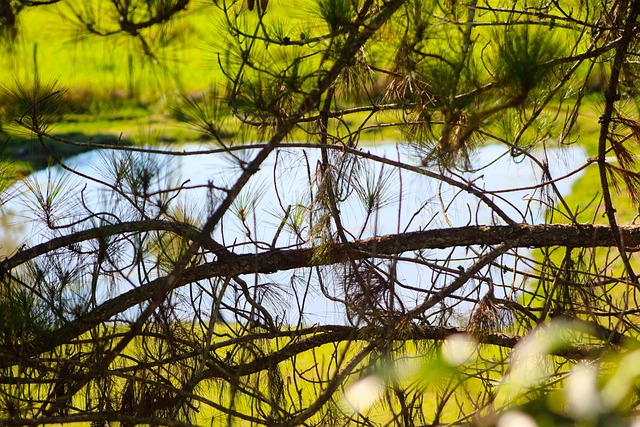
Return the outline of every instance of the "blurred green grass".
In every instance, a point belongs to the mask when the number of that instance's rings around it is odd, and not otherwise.
[[[37,78],[46,82],[55,81],[67,90],[64,97],[68,105],[64,119],[53,128],[54,135],[82,142],[111,143],[148,143],[151,138],[140,138],[146,131],[158,141],[194,140],[200,135],[165,114],[181,94],[191,94],[205,90],[223,76],[215,64],[215,58],[206,46],[207,35],[213,32],[215,24],[210,13],[201,5],[173,22],[166,36],[176,35],[171,44],[156,50],[158,61],[142,54],[139,44],[132,37],[84,37],[70,21],[63,19],[71,13],[62,1],[60,5],[28,8],[20,14],[19,32],[14,44],[3,46],[4,51],[0,58],[0,87],[10,90],[18,85],[29,88]],[[48,155],[33,136],[10,124],[0,128],[3,163],[12,163],[9,180],[49,165]],[[73,155],[85,149],[47,140],[47,145],[60,156]]]
[[[134,38],[121,36],[103,37],[83,34],[74,24],[62,17],[71,15],[64,2],[61,6],[29,8],[20,15],[20,32],[14,46],[8,48],[9,52],[0,58],[0,81],[5,85],[11,85],[13,79],[24,84],[32,81],[36,73],[44,80],[55,79],[68,88],[77,105],[89,111],[93,109],[105,110],[120,109],[125,101],[136,101],[141,104],[151,104],[175,89],[188,93],[203,89],[223,75],[212,66],[216,62],[213,53],[207,53],[205,41],[215,25],[208,8],[201,7],[176,18],[165,37],[172,38],[171,44],[163,47],[158,43],[154,43],[157,60],[141,54],[140,46]]]
[[[19,85],[25,88],[32,87],[36,78],[44,82],[56,81],[59,86],[66,89],[65,100],[68,104],[63,120],[56,124],[52,133],[59,137],[72,136],[78,141],[126,142],[136,145],[200,140],[203,136],[196,128],[185,124],[185,118],[175,110],[184,95],[201,102],[211,90],[222,91],[229,83],[220,65],[225,62],[224,53],[230,46],[225,31],[224,13],[210,2],[194,1],[186,12],[178,14],[162,31],[156,28],[142,31],[155,57],[145,55],[138,40],[130,36],[119,35],[104,37],[87,34],[69,19],[72,15],[69,3],[82,9],[94,7],[103,14],[96,19],[109,29],[108,1],[92,0],[85,3],[71,1],[42,7],[27,8],[19,16],[19,33],[14,45],[5,45],[0,60],[0,87],[9,90]],[[306,0],[292,9],[289,2],[272,0],[264,22],[277,37],[320,34],[327,29],[313,9],[314,0]],[[5,125],[0,131],[0,142],[3,146],[2,157],[11,161],[20,175],[47,166],[47,158],[39,155],[35,138],[15,126]],[[228,136],[240,132],[243,140],[260,140],[259,131],[240,124],[238,120],[228,117],[228,111],[221,111],[225,123],[221,129]],[[269,52],[262,46],[266,59],[286,62],[291,53],[286,47],[270,46]],[[83,150],[48,140],[47,144],[60,155],[71,155]],[[239,20],[247,26],[257,19],[255,13],[242,13]],[[345,121],[356,126],[367,114],[361,113]],[[304,141],[306,132],[301,130],[294,137]],[[240,2],[232,11],[232,15],[243,7]],[[0,91],[0,111],[3,100]]]

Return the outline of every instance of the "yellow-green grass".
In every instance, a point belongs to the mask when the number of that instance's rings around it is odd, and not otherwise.
[[[75,40],[76,36],[73,32],[73,25],[61,18],[61,14],[68,16],[70,12],[63,5],[59,7],[33,7],[20,15],[20,32],[16,45],[2,57],[0,81],[10,85],[13,79],[26,83],[32,82],[36,71],[42,80],[58,79],[63,86],[71,87],[74,96],[85,96],[88,104],[94,101],[123,98],[130,96],[147,99],[158,93],[164,93],[172,89],[201,90],[217,78],[220,74],[212,74],[208,63],[212,62],[203,51],[202,37],[208,28],[212,27],[211,18],[196,11],[190,15],[188,23],[185,19],[178,19],[174,27],[175,31],[186,32],[185,38],[176,40],[176,49],[159,49],[157,54],[160,59],[166,59],[167,68],[154,63],[153,59],[140,54],[140,48],[133,38],[92,36]]]
[[[169,25],[163,37],[173,38],[166,47],[162,47],[160,32],[156,30],[142,31],[158,61],[143,54],[139,42],[129,36],[79,38],[70,23],[59,17],[71,15],[65,1],[55,6],[30,8],[20,14],[20,37],[11,54],[0,57],[0,83],[11,87],[16,80],[28,86],[37,73],[42,80],[59,79],[60,84],[69,88],[69,96],[77,113],[71,120],[78,120],[78,124],[61,124],[55,131],[63,134],[72,132],[109,134],[138,144],[139,128],[147,128],[159,141],[189,140],[198,136],[173,123],[171,118],[162,117],[157,121],[158,113],[168,113],[178,94],[199,94],[211,87],[223,88],[229,83],[218,62],[225,64],[224,52],[229,45],[225,31],[224,14],[209,2],[196,2]],[[290,2],[271,0],[264,24],[275,37],[296,39],[327,34],[327,24],[321,21],[316,0],[305,0],[292,10]],[[294,55],[308,53],[323,46],[272,46],[260,46],[255,51],[265,50],[263,60],[276,68],[290,65]],[[392,23],[373,39],[367,52],[368,60],[378,65],[386,63],[396,54],[395,49],[389,49],[388,36],[406,28]],[[363,140],[401,139],[399,129],[392,127],[364,132]],[[243,10],[240,16],[249,31],[255,24],[256,14]],[[94,0],[86,3],[86,7],[101,6],[102,18],[108,17],[108,1]],[[240,136],[249,140],[260,139],[263,135],[244,125]],[[345,118],[351,129],[355,129],[368,114],[364,113]],[[493,29],[478,26],[475,31],[482,41],[489,40]],[[291,134],[291,140],[303,140],[308,138],[304,131]],[[317,65],[320,55],[305,59],[306,67]],[[228,12],[232,16],[243,7],[241,1]],[[380,121],[395,120],[392,114],[378,115]],[[230,120],[231,134],[241,125],[235,120]],[[475,72],[487,73],[478,59]],[[101,123],[103,118],[110,121],[113,116],[119,118],[110,125]],[[434,50],[439,50],[439,34],[434,38]],[[451,37],[460,37],[454,30]]]
[[[174,92],[191,93],[202,91],[213,85],[226,85],[227,79],[220,68],[218,55],[229,42],[225,40],[223,13],[210,2],[194,2],[186,12],[179,13],[164,30],[164,34],[154,29],[140,32],[150,46],[153,57],[144,54],[139,41],[135,38],[125,34],[106,37],[84,34],[71,22],[63,17],[71,18],[72,12],[64,1],[58,5],[28,8],[19,15],[19,36],[14,46],[0,58],[0,82],[8,86],[15,80],[24,83],[32,82],[36,72],[42,80],[58,79],[61,84],[72,89],[72,94],[89,107],[95,101],[133,99],[145,102],[158,102],[163,97],[171,97]],[[296,20],[303,22],[310,18],[304,14],[312,9],[304,5],[297,7],[292,16],[289,2],[272,0],[265,22],[269,25],[286,19],[288,25],[295,25]],[[95,0],[84,5],[75,2],[76,7],[94,7],[104,24],[110,15],[109,2]],[[117,29],[112,22],[107,29]],[[164,43],[162,38],[170,41]]]
[[[439,357],[439,345],[421,341],[409,341],[389,354],[390,358],[380,357],[374,366],[357,371],[346,380],[346,388],[339,387],[330,405],[336,404],[349,415],[349,406],[343,399],[344,391],[360,379],[369,376],[375,376],[384,383],[383,388],[392,387],[403,390],[408,401],[418,395],[418,405],[411,409],[423,411],[426,421],[432,421],[437,412],[441,423],[453,422],[477,409],[477,399],[489,388],[494,390],[507,373],[506,361],[510,351],[489,345],[478,346],[477,352],[463,367],[451,367]],[[303,409],[313,403],[326,387],[328,382],[339,369],[336,357],[341,360],[341,367],[367,344],[363,341],[353,341],[336,344],[327,344],[300,354],[279,364],[278,368],[284,383],[284,400],[289,401],[289,408]],[[246,396],[240,396],[232,402],[232,387],[224,381],[214,380],[202,382],[194,392],[203,398],[245,414],[261,417],[255,413],[257,402]],[[391,421],[402,408],[393,391],[389,400],[382,397],[363,413],[372,421],[385,424]],[[123,354],[124,365],[130,365],[133,360],[153,360],[154,354],[148,354],[161,342],[153,338],[145,338],[144,346],[141,338],[133,341]],[[195,406],[199,408],[192,421],[197,425],[225,425],[226,417],[223,413],[205,404],[194,401]],[[259,374],[242,377],[242,382],[269,396],[267,370]],[[290,338],[255,342],[266,352],[275,351],[291,343]],[[132,372],[124,372],[122,378],[115,377],[116,388],[112,393],[120,397]],[[497,406],[519,402],[516,397],[500,394],[495,402]],[[236,334],[239,328],[217,325],[215,334]],[[253,356],[242,359],[240,350],[230,362],[230,366],[251,361]],[[215,352],[220,359],[224,359],[230,347],[223,347]],[[82,407],[86,392],[80,392],[76,398],[78,407]],[[251,425],[251,423],[235,418],[233,425]],[[145,380],[154,381],[154,376],[139,377],[142,385]],[[442,399],[448,400],[442,408],[437,407]],[[262,403],[262,409],[269,413],[268,404]],[[375,387],[362,392],[378,393]],[[167,375],[174,369],[169,366],[163,375]],[[357,414],[351,413],[355,419],[360,418]]]
[[[68,90],[66,97],[70,104],[66,115],[53,131],[55,135],[81,141],[107,142],[122,141],[135,144],[198,140],[203,136],[197,130],[182,123],[172,109],[183,94],[199,97],[212,87],[223,88],[228,82],[221,69],[217,54],[227,45],[224,34],[223,13],[208,2],[197,3],[169,25],[167,34],[176,36],[166,48],[153,42],[158,33],[153,31],[143,32],[159,61],[143,54],[139,43],[131,36],[123,36],[78,38],[71,23],[62,19],[60,15],[71,16],[65,2],[53,6],[28,8],[20,14],[20,33],[15,45],[0,57],[0,85],[10,90],[18,84],[28,88],[32,85],[36,74],[43,81],[57,80],[59,85]],[[271,28],[285,28],[308,37],[327,31],[314,9],[312,0],[299,5],[292,13],[289,2],[271,0],[265,22]],[[5,126],[5,133],[0,132],[0,141],[4,143],[3,157],[11,159],[14,163],[12,175],[19,177],[49,164],[46,157],[35,155],[16,156],[16,152],[35,144],[32,138],[14,127]],[[265,134],[228,117],[228,112],[221,112],[226,118],[222,130],[226,135],[247,141],[264,139]],[[363,132],[364,139],[379,140],[384,138],[399,139],[400,133],[394,128]],[[355,129],[367,113],[345,118],[351,129]],[[288,48],[272,46],[269,55],[286,58]],[[290,135],[290,140],[305,140],[312,138],[302,129]],[[60,154],[68,155],[81,151],[54,144]],[[108,5],[102,0],[96,0],[86,5]],[[244,11],[248,21],[256,17]]]
[[[579,249],[575,248],[571,251],[574,268],[584,272],[580,279],[588,283],[590,292],[584,294],[573,288],[571,292],[576,301],[586,298],[591,298],[583,303],[594,307],[610,304],[627,307],[637,299],[637,289],[623,281],[599,286],[595,286],[599,279],[592,274],[604,274],[610,277],[621,277],[625,276],[623,263],[616,248],[595,248]],[[574,183],[570,194],[564,196],[564,200],[576,217],[577,223],[588,224],[609,224],[602,197],[600,171],[597,163],[591,163]],[[601,95],[594,94],[583,101],[575,130],[570,137],[576,145],[584,149],[588,157],[593,159],[597,156],[600,127],[599,118],[602,113],[603,103]],[[638,208],[629,196],[624,183],[620,179],[618,188],[612,184],[612,176],[608,174],[609,188],[618,225],[637,224]],[[532,283],[530,290],[538,289],[536,300],[532,301],[530,296],[523,296],[523,302],[538,307],[542,307],[548,294],[562,292],[565,287],[555,285],[554,278],[549,276],[547,284],[536,281]],[[567,254],[566,248],[550,248],[535,251],[535,259],[540,262],[546,257],[558,270]],[[555,209],[546,211],[548,220],[555,223],[570,223],[563,203],[556,203]],[[640,265],[636,253],[630,251],[628,254],[632,267],[637,270]],[[625,143],[625,147],[633,152],[640,152],[636,143],[632,138]],[[614,155],[610,153],[607,160],[611,162]]]
[[[224,87],[229,83],[219,64],[226,64],[225,54],[230,42],[225,32],[224,14],[208,2],[197,3],[186,12],[181,14],[168,26],[164,37],[173,39],[163,48],[158,30],[142,31],[159,61],[143,54],[140,45],[135,38],[125,35],[106,37],[92,36],[78,38],[69,22],[61,19],[60,15],[71,15],[64,1],[58,5],[30,8],[20,14],[20,37],[11,54],[0,57],[0,83],[10,86],[14,79],[26,84],[33,81],[36,71],[42,80],[58,79],[62,85],[71,88],[71,95],[80,109],[93,114],[101,112],[109,107],[109,100],[118,107],[122,103],[139,103],[150,109],[162,109],[171,103],[177,93],[198,93],[212,86]],[[296,39],[327,34],[327,25],[321,21],[315,0],[298,3],[293,11],[288,1],[270,0],[264,24],[275,37]],[[258,46],[253,52],[265,51],[262,60],[269,61],[271,66],[290,66],[293,58],[298,54],[310,53],[322,45],[311,46]],[[367,53],[369,62],[379,65],[387,63],[396,53],[396,49],[389,49],[388,41],[389,33],[405,30],[392,23],[370,43]],[[478,26],[475,30],[482,44],[492,38],[492,29]],[[246,29],[251,32],[256,15],[245,11],[240,16],[247,21]],[[473,66],[475,74],[488,75],[479,58]],[[321,55],[316,55],[304,61],[304,67],[317,65]],[[105,0],[95,0],[86,4],[103,5],[102,14],[108,15]],[[433,43],[435,52],[441,50],[439,39],[443,34],[436,33]],[[451,36],[459,37],[455,29]],[[239,6],[233,6],[232,15]]]

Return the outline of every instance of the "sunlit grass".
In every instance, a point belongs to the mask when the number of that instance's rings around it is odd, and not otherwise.
[[[189,15],[189,20],[178,18],[173,30],[186,36],[175,39],[176,47],[158,49],[158,62],[141,54],[135,40],[122,37],[107,38],[95,36],[80,38],[74,32],[72,25],[61,18],[60,14],[69,14],[63,4],[59,7],[31,7],[21,18],[20,37],[10,53],[3,55],[0,61],[0,79],[5,85],[15,79],[26,83],[32,81],[36,72],[43,78],[59,78],[62,84],[72,88],[73,95],[90,106],[94,103],[110,99],[121,99],[134,98],[145,102],[155,98],[158,92],[167,93],[173,90],[200,91],[213,81],[221,77],[221,73],[212,72],[212,59],[204,53],[203,35],[196,31],[204,31],[212,26],[210,15],[196,11]]]

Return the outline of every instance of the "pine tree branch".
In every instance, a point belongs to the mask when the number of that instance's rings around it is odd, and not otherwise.
[[[335,244],[329,253],[322,257],[314,257],[314,248],[303,248],[284,250],[273,250],[257,254],[245,254],[188,268],[177,278],[176,288],[202,280],[218,277],[231,277],[244,274],[265,273],[340,263],[348,259],[354,260],[421,250],[458,247],[497,245],[509,240],[511,248],[524,247],[544,247],[561,246],[591,248],[596,247],[617,247],[616,239],[610,227],[602,225],[558,225],[475,226],[430,230],[388,235],[344,244]],[[150,299],[166,278],[158,278],[104,302],[93,310],[55,330],[42,339],[21,344],[19,349],[7,345],[0,347],[0,356],[6,356],[12,365],[16,354],[33,356],[52,349],[81,335],[97,325],[130,308]],[[640,226],[619,226],[622,240],[628,250],[637,250],[640,246]]]

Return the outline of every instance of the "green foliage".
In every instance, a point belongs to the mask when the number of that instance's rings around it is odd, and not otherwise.
[[[185,0],[65,1],[40,7],[61,12],[78,41],[73,49],[63,50],[38,11],[25,22],[25,44],[15,44],[15,67],[0,67],[5,83],[1,101],[4,118],[46,152],[54,139],[64,147],[100,149],[106,141],[112,150],[91,172],[82,172],[53,150],[46,184],[31,178],[15,189],[38,238],[0,261],[0,424],[113,423],[127,425],[325,425],[329,426],[504,425],[526,423],[591,426],[628,422],[638,407],[635,391],[638,360],[638,278],[633,274],[636,227],[618,229],[613,217],[631,224],[635,210],[610,197],[584,211],[561,193],[546,148],[575,139],[598,155],[588,166],[599,179],[589,192],[628,188],[633,203],[640,199],[635,155],[640,126],[619,97],[631,100],[634,95],[637,9],[624,2],[564,8],[557,2],[402,1],[319,0],[315,2],[220,0],[203,4]],[[163,137],[154,127],[166,109],[206,139],[196,150],[153,145]],[[219,169],[198,171],[204,182],[175,179],[176,156],[200,156],[205,152],[226,161]],[[581,140],[576,136],[585,126],[584,93],[605,88],[604,107]],[[507,175],[526,166],[536,169],[541,181],[516,189]],[[402,136],[391,155],[372,152],[360,140]],[[65,124],[64,134],[50,131],[69,112],[72,121],[94,111],[104,115],[91,126]],[[589,83],[590,64],[616,59],[604,76],[607,85]],[[130,118],[141,130],[120,136],[113,119]],[[490,159],[475,156],[477,147],[500,144],[500,153]],[[56,74],[74,90],[66,93],[44,74]],[[547,221],[570,225],[543,224],[531,212],[548,207]],[[494,169],[499,156],[512,160],[509,171]],[[588,224],[609,223],[608,230],[576,223],[589,212]]]
[[[22,343],[41,337],[43,333],[49,330],[51,326],[49,317],[47,314],[48,308],[41,305],[31,290],[19,287],[17,284],[12,286],[3,286],[0,295],[0,334],[0,343],[5,346],[18,346]]]
[[[393,186],[398,184],[392,172],[387,171],[383,168],[376,174],[375,170],[365,169],[362,173],[362,177],[357,177],[354,183],[354,189],[366,210],[367,214],[369,214],[395,202],[395,198],[391,195]]]
[[[335,32],[352,23],[358,6],[356,0],[317,0],[318,12],[320,16],[325,22],[331,32]]]
[[[2,87],[4,118],[6,122],[17,124],[34,132],[49,132],[54,125],[62,120],[66,102],[64,96],[66,89],[60,87],[57,81],[53,80],[43,84],[37,77],[31,87],[26,87],[17,82],[12,90],[6,86]]]
[[[512,27],[507,27],[502,31],[496,31],[494,35],[496,40],[495,56],[492,62],[493,68],[497,83],[504,86],[508,95],[523,102],[531,92],[549,82],[554,65],[553,61],[559,58],[563,53],[563,44],[559,41],[558,37],[552,29],[534,27],[527,25],[519,25]]]
[[[225,98],[212,89],[200,97],[184,95],[179,104],[173,108],[174,114],[179,121],[187,123],[197,126],[200,131],[209,138],[220,140],[223,137],[228,136],[222,128],[223,123],[222,118],[229,115],[223,108],[222,103]]]

